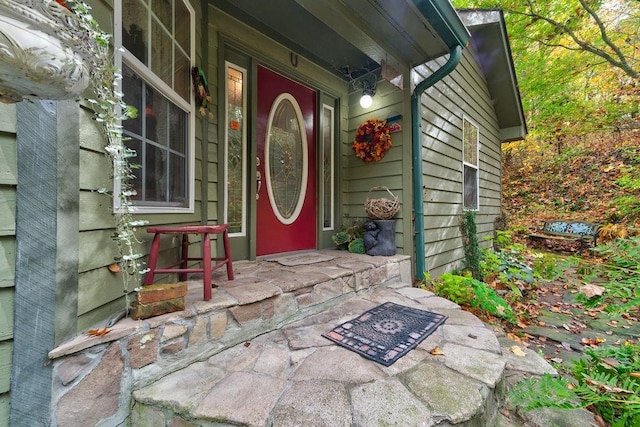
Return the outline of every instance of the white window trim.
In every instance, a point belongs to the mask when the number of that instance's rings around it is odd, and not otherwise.
[[[247,122],[246,118],[247,110],[247,90],[248,86],[247,77],[248,74],[246,69],[228,61],[225,61],[225,116],[226,122],[224,128],[224,207],[223,222],[228,224],[228,172],[229,168],[228,161],[229,116],[228,103],[228,71],[230,67],[241,72],[243,77],[243,94],[242,107],[244,115],[243,117],[242,136],[242,201],[243,207],[241,232],[229,233],[229,237],[242,237],[246,236],[247,212],[248,207],[247,198]]]
[[[188,207],[162,206],[143,206],[131,204],[129,211],[134,214],[175,213],[193,213],[195,209],[195,97],[193,91],[189,91],[191,99],[187,102],[132,54],[126,51],[122,46],[122,0],[114,0],[114,32],[113,39],[115,48],[115,64],[118,69],[122,69],[123,59],[127,65],[142,77],[146,83],[152,86],[172,102],[187,112],[188,116],[188,133],[189,133],[187,166],[188,203]],[[181,0],[191,15],[190,38],[190,69],[195,65],[195,11],[188,0]],[[119,198],[113,197],[113,213],[122,213]],[[120,180],[115,177],[114,182],[114,194],[118,194],[120,190]],[[117,80],[117,90],[122,91],[122,80]]]
[[[335,122],[335,111],[333,107],[323,103],[321,115],[324,119],[324,110],[326,109],[331,112],[330,141],[330,160],[331,176],[332,178],[330,184],[330,201],[331,205],[330,218],[330,225],[327,227],[324,226],[324,208],[323,211],[322,221],[323,227],[323,231],[329,231],[334,229],[335,225],[335,156],[335,130],[334,126]],[[324,177],[324,160],[322,163],[322,172]],[[324,145],[325,139],[325,135],[323,134],[322,142]],[[322,152],[324,157],[324,147]],[[324,133],[324,125],[323,127],[323,131]],[[327,189],[323,190],[327,192]]]
[[[462,200],[463,210],[480,211],[480,136],[480,128],[476,122],[465,115],[463,115],[462,126],[462,161],[463,165],[462,172]],[[468,166],[476,170],[476,208],[471,208],[464,206],[465,192],[465,170],[464,166]],[[477,163],[476,165],[466,162],[464,157],[465,149],[465,141],[464,122],[468,122],[476,128],[476,155]]]

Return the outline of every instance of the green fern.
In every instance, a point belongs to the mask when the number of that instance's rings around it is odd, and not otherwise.
[[[519,382],[509,391],[509,403],[514,407],[518,407],[526,411],[546,407],[566,409],[573,409],[583,407],[575,391],[569,387],[569,381],[561,377],[554,377],[549,374],[544,374],[543,376],[530,378]]]
[[[640,427],[640,379],[637,375],[640,371],[640,345],[624,345],[619,347],[587,348],[582,358],[574,362],[570,372],[573,378],[571,382],[564,378],[547,375],[537,378],[533,378],[517,383],[509,393],[509,398],[512,405],[527,410],[545,407],[564,408],[590,407],[613,427]]]

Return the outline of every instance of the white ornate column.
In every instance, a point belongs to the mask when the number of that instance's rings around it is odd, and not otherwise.
[[[95,42],[87,32],[79,28],[77,17],[70,11],[53,0],[0,0],[0,102],[11,103],[27,99],[40,99],[59,100],[76,98],[87,88],[90,80],[90,73],[87,64],[91,62],[91,48]]]

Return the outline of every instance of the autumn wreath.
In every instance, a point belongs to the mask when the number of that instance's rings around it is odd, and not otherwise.
[[[392,147],[392,142],[389,128],[386,123],[386,120],[368,119],[358,127],[352,147],[357,157],[368,163],[374,161],[379,161],[384,157],[386,152]]]

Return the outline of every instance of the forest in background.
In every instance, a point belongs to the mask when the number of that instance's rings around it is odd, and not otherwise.
[[[526,140],[503,144],[503,194],[507,226],[522,236],[551,218],[582,219],[609,225],[602,231],[614,238],[640,229],[640,37],[640,0],[453,0],[455,8],[499,8],[504,14],[529,133]]]

